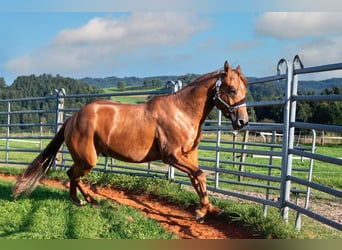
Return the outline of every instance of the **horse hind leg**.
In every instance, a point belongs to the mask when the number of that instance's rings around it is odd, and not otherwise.
[[[86,192],[81,184],[80,177],[84,176],[90,172],[90,169],[83,169],[80,165],[76,165],[74,164],[67,172],[68,175],[70,180],[70,198],[74,201],[76,205],[84,205],[84,202],[78,198],[77,193],[77,188],[79,189],[85,200],[89,203],[93,205],[98,205],[98,202],[87,192]]]

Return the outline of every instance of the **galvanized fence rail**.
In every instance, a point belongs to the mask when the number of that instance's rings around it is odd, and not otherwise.
[[[332,186],[323,185],[313,181],[314,161],[320,161],[332,164],[341,174],[342,158],[317,154],[316,149],[317,131],[328,131],[342,133],[342,126],[335,126],[300,122],[296,122],[296,106],[299,101],[342,101],[342,95],[298,95],[298,79],[300,75],[327,71],[342,70],[342,63],[305,68],[297,55],[292,61],[281,59],[277,66],[277,73],[271,76],[255,79],[248,85],[261,84],[266,88],[268,83],[285,83],[285,96],[280,100],[272,100],[248,103],[247,108],[277,105],[283,109],[283,123],[251,123],[239,132],[233,131],[230,122],[222,118],[221,112],[217,111],[218,117],[216,121],[206,121],[202,128],[204,135],[199,148],[200,154],[199,163],[201,168],[206,172],[208,181],[207,186],[209,190],[215,193],[239,198],[262,204],[265,217],[269,206],[279,209],[284,219],[288,222],[290,210],[296,213],[295,227],[299,230],[301,226],[301,213],[342,231],[341,221],[336,221],[310,209],[309,201],[312,196],[312,190],[331,196],[338,202],[342,203],[342,191]],[[6,111],[0,112],[0,116],[6,117],[7,123],[0,124],[0,164],[8,166],[26,165],[30,163],[16,156],[17,152],[31,153],[33,159],[42,149],[45,142],[53,136],[66,117],[71,115],[79,109],[67,107],[65,103],[81,97],[92,99],[104,98],[109,99],[119,96],[158,95],[176,92],[181,86],[181,82],[167,82],[168,91],[150,91],[120,92],[104,94],[69,95],[63,89],[52,92],[51,96],[46,97],[0,100],[0,105],[6,106]],[[95,170],[135,175],[164,177],[185,185],[192,185],[185,174],[160,162],[151,162],[140,164],[130,164],[101,156]],[[55,117],[55,123],[25,122],[15,123],[11,122],[11,116],[31,113],[48,114]],[[51,110],[14,110],[10,104],[27,101],[50,101],[55,102],[55,108]],[[56,160],[55,167],[64,169],[69,167],[72,162],[67,150],[63,145]],[[296,130],[310,130],[310,146],[303,146],[296,142]],[[39,133],[12,133],[11,129],[18,128],[31,130],[34,126]],[[10,146],[20,142],[28,146],[21,148]]]

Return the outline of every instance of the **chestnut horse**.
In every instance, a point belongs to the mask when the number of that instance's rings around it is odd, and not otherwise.
[[[223,70],[221,70],[203,75],[181,90],[173,94],[158,96],[143,104],[123,104],[105,100],[98,100],[86,105],[64,122],[63,126],[49,144],[26,169],[18,178],[13,190],[14,197],[26,190],[28,192],[33,190],[35,184],[43,175],[48,173],[59,149],[64,141],[75,163],[67,172],[70,179],[70,196],[73,201],[81,205],[81,201],[77,196],[77,188],[81,191],[86,201],[93,204],[98,204],[83,188],[79,177],[86,176],[96,164],[98,156],[101,153],[120,160],[137,163],[158,160],[170,165],[188,174],[193,186],[200,198],[200,206],[196,211],[196,219],[202,221],[207,212],[218,214],[221,210],[213,206],[208,199],[206,188],[206,177],[198,165],[198,146],[202,135],[201,126],[214,106],[220,109],[226,117],[231,118],[233,129],[240,129],[248,123],[248,116],[245,104],[247,81],[243,75],[239,66],[235,69],[230,68],[226,60]]]

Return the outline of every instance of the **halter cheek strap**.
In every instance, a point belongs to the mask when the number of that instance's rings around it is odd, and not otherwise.
[[[219,89],[222,83],[221,79],[218,79],[216,82],[216,92],[214,97],[213,100],[217,100],[228,109],[228,113],[232,113],[234,110],[247,105],[246,104],[245,102],[244,102],[240,104],[234,105],[230,105],[226,102],[220,97],[220,93]]]

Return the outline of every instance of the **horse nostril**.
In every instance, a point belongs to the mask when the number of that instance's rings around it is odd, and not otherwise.
[[[239,121],[238,119],[238,124],[241,128],[242,127],[248,124],[249,123],[244,120],[245,119],[240,119]]]

